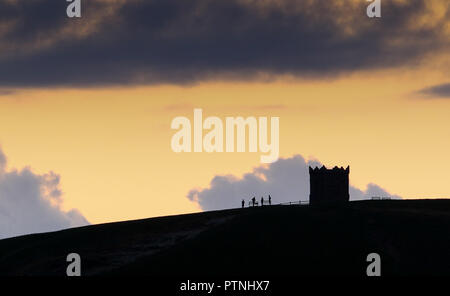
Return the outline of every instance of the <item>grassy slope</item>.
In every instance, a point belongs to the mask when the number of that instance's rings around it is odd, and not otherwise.
[[[381,254],[383,274],[415,275],[420,274],[439,274],[450,275],[450,200],[418,200],[414,201],[373,201],[353,202],[346,208],[317,208],[293,206],[275,206],[259,208],[228,210],[97,225],[57,232],[24,236],[0,241],[0,275],[10,274],[53,275],[64,275],[66,266],[65,257],[69,252],[78,252],[82,258],[83,275],[97,274],[122,275],[146,274],[195,275],[276,275],[347,274],[364,275],[367,264],[365,260],[368,253],[375,252]]]

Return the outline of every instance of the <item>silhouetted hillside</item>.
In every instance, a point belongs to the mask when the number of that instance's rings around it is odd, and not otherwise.
[[[218,211],[97,225],[49,233],[24,236],[0,241],[0,275],[65,275],[67,253],[75,252],[82,256],[82,275],[133,275],[137,274],[180,275],[304,275],[327,274],[335,275],[348,274],[365,276],[367,264],[366,255],[373,252],[381,254],[383,275],[450,275],[450,200],[416,200],[412,201],[370,201],[352,202],[345,208],[317,208],[306,206],[276,206]]]

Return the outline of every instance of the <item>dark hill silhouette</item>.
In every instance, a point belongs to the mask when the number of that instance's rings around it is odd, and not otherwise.
[[[83,275],[207,275],[312,275],[316,274],[337,275],[347,274],[364,276],[367,265],[366,255],[373,252],[380,253],[382,260],[382,275],[450,275],[450,200],[352,201],[345,207],[273,206],[217,211],[96,225],[55,232],[23,236],[0,241],[0,275],[64,275],[67,264],[65,260],[68,253],[75,252],[81,254]]]

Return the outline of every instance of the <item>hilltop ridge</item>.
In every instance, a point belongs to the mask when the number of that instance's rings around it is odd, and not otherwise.
[[[67,254],[73,252],[79,253],[82,259],[83,275],[323,275],[364,275],[367,265],[366,256],[374,251],[381,255],[383,275],[450,275],[450,200],[352,201],[346,207],[274,206],[206,212],[95,225],[48,233],[36,234],[0,240],[0,275],[48,275],[65,276]]]

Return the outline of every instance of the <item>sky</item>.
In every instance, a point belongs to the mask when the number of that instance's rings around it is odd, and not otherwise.
[[[0,0],[0,222],[0,238],[27,233],[53,230],[82,225],[235,207],[241,199],[270,192],[275,202],[308,199],[307,165],[350,166],[351,199],[369,198],[373,195],[387,195],[405,199],[450,197],[448,182],[450,159],[450,3],[445,0],[382,0],[382,18],[366,17],[367,2],[360,0],[325,1],[265,0],[180,0],[122,1],[106,0],[82,1],[82,18],[67,18],[65,1],[38,0],[34,1]],[[280,160],[271,164],[260,164],[260,153],[174,153],[171,148],[171,121],[180,115],[193,119],[194,108],[201,108],[204,116],[280,117]]]

